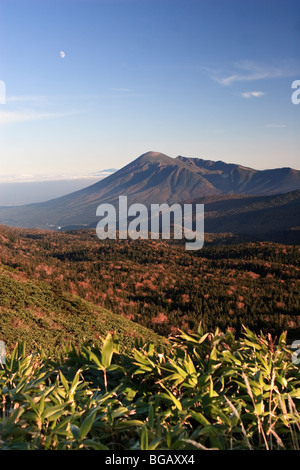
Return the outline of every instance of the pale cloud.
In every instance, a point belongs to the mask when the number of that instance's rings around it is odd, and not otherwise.
[[[3,110],[5,111],[0,111],[0,124],[11,124],[23,122],[33,121],[37,121],[46,119],[61,118],[67,116],[73,115],[78,113],[76,112],[55,113],[45,112],[38,112],[30,110],[26,111],[9,111]]]
[[[283,61],[279,61],[272,65],[266,64],[261,64],[254,61],[244,60],[239,61],[233,64],[230,71],[215,70],[207,68],[203,69],[214,81],[224,86],[229,86],[236,82],[245,82],[258,80],[282,78],[285,77],[291,77],[300,73],[300,67],[299,63],[291,59],[288,59]]]
[[[120,92],[130,92],[131,90],[127,88],[112,88],[109,90],[113,91]]]
[[[229,86],[235,82],[252,81],[256,80],[260,80],[269,78],[277,78],[281,76],[280,72],[279,70],[275,71],[265,70],[248,70],[248,73],[233,74],[225,77],[214,77],[214,80],[220,84],[225,86]]]
[[[248,99],[254,97],[259,97],[264,96],[265,93],[260,91],[251,91],[249,92],[245,92],[241,93],[241,96],[244,98]]]
[[[284,124],[268,124],[264,127],[269,128],[286,128],[286,125]]]
[[[0,80],[0,104],[6,104],[6,85],[4,81],[2,80]]]
[[[96,182],[108,176],[117,171],[117,169],[104,169],[93,173],[81,174],[63,173],[57,174],[31,174],[27,173],[13,174],[6,174],[0,175],[0,183],[22,183],[45,182],[66,181],[87,180],[89,185],[89,182]]]
[[[43,102],[47,100],[47,96],[41,95],[11,95],[13,96],[8,96],[6,99],[7,102]]]

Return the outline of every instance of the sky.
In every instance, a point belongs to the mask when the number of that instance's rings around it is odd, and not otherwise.
[[[47,178],[51,175],[79,175],[84,177],[105,169],[120,168],[147,151],[161,152],[173,157],[180,155],[236,163],[258,169],[281,167],[299,168],[300,105],[292,104],[292,82],[300,79],[300,0],[0,0],[0,77],[2,88],[2,102],[0,97],[0,181]]]

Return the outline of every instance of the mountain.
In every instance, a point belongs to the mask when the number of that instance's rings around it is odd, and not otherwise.
[[[259,240],[279,242],[289,244],[300,244],[300,190],[282,194],[267,196],[224,196],[217,200],[199,199],[188,202],[201,203],[205,202],[205,232],[210,233],[233,233],[237,235],[241,235],[247,240]]]
[[[239,165],[225,163],[221,161],[217,162],[195,158],[177,157],[180,160],[186,163],[193,171],[197,172],[207,179],[216,189],[222,193],[231,194],[267,195],[278,194],[300,189],[300,171],[286,167],[266,170],[257,170]]]
[[[183,157],[172,158],[161,153],[153,152],[147,152],[119,170],[98,182],[85,188],[67,195],[46,202],[14,207],[0,207],[0,223],[11,226],[46,228],[74,228],[93,227],[97,224],[96,210],[99,204],[106,203],[117,204],[119,195],[128,195],[128,204],[139,203],[149,205],[153,203],[178,203],[188,200],[200,198],[210,198],[214,196],[235,195],[273,195],[300,189],[300,171],[289,168],[259,171],[239,165],[200,159]]]

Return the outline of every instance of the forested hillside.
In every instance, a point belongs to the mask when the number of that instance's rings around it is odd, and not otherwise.
[[[179,329],[195,331],[201,321],[205,331],[218,327],[224,331],[229,328],[239,335],[244,324],[257,332],[261,330],[276,335],[284,330],[288,330],[288,338],[299,338],[300,330],[299,265],[299,247],[272,243],[252,243],[232,245],[222,245],[206,244],[203,249],[195,252],[186,251],[183,244],[166,241],[129,240],[123,241],[100,241],[93,230],[78,231],[62,233],[2,227],[0,260],[3,265],[13,269],[28,282],[43,282],[46,290],[51,288],[51,293],[63,298],[68,292],[98,308],[103,308],[165,336],[177,333]],[[29,298],[32,294],[28,292],[21,295]],[[13,311],[14,301],[8,306]]]

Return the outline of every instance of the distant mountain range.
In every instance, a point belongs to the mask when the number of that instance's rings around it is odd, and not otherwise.
[[[147,205],[154,203],[179,203],[197,201],[205,202],[205,223],[206,231],[244,233],[271,233],[273,227],[276,232],[293,231],[298,237],[300,222],[299,206],[300,198],[300,171],[289,168],[281,168],[266,170],[257,170],[236,164],[178,156],[176,159],[157,152],[149,152],[142,155],[121,169],[92,185],[67,195],[46,202],[14,207],[0,207],[0,223],[9,226],[64,229],[94,227],[99,219],[96,215],[96,210],[99,204],[106,203],[117,204],[120,195],[127,195],[129,205],[135,202]]]

